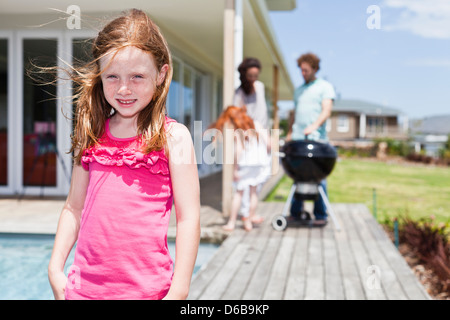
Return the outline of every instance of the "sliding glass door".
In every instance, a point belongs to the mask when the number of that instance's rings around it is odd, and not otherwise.
[[[8,39],[0,39],[0,185],[4,186],[8,185],[8,116]]]
[[[194,129],[194,121],[201,120],[200,116],[204,106],[206,105],[202,94],[204,79],[204,75],[189,65],[174,57],[173,62],[173,76],[168,96],[168,102],[167,107],[169,116],[184,124],[192,133]]]
[[[51,67],[55,67],[57,63],[57,46],[58,44],[56,39],[23,39],[23,148],[23,186],[56,186],[57,140],[57,136],[56,131],[57,123],[56,85],[52,81],[51,73],[42,73],[36,68]]]

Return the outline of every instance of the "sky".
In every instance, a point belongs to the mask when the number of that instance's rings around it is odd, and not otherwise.
[[[450,114],[450,0],[297,0],[297,8],[292,11],[270,12],[271,23],[293,83],[297,87],[304,82],[296,63],[297,58],[304,52],[315,52],[322,60],[317,76],[328,80],[334,85],[340,99],[357,99],[399,109],[411,119]],[[292,102],[280,103],[281,108],[292,107]]]

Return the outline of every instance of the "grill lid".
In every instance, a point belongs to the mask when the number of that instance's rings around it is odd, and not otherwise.
[[[292,156],[298,157],[319,158],[337,158],[337,153],[334,147],[329,144],[316,141],[308,140],[294,140],[286,143],[283,149],[283,152]]]
[[[297,182],[305,182],[318,183],[329,175],[333,169],[337,158],[337,152],[330,144],[307,140],[298,140],[287,142],[283,148],[284,157],[281,162],[287,174]]]

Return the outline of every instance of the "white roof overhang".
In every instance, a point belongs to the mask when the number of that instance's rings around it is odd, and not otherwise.
[[[60,0],[42,0],[38,1],[18,0],[12,1],[0,0],[0,29],[36,29],[65,28],[66,9],[71,5],[77,5],[81,12],[81,23],[83,29],[93,29],[121,12],[130,8],[138,8],[144,10],[160,27],[174,53],[182,53],[184,57],[197,67],[206,70],[213,70],[220,76],[223,72],[223,41],[224,1],[198,0],[175,0],[153,1],[131,0],[124,1]],[[268,10],[288,10],[295,7],[295,1],[288,0],[266,1],[245,0],[243,9],[244,31],[244,57],[257,57],[261,62],[263,67],[260,79],[270,91],[273,80],[273,65],[279,65],[279,100],[292,100],[293,85],[285,64],[268,16]]]

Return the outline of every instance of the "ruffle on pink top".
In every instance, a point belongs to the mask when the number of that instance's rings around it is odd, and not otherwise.
[[[107,166],[123,166],[125,165],[133,169],[143,167],[148,168],[151,173],[167,175],[169,174],[167,158],[163,151],[154,151],[149,154],[145,154],[134,149],[130,148],[110,147],[99,146],[95,147],[92,147],[86,150],[81,160],[84,168],[88,170],[88,164],[95,161],[98,163]]]
[[[127,166],[132,169],[142,168],[140,167],[148,168],[151,173],[156,174],[169,175],[169,171],[168,160],[164,150],[154,151],[148,154],[139,151],[142,144],[140,141],[139,137],[125,138],[116,138],[111,135],[109,128],[109,119],[107,119],[105,127],[105,133],[100,140],[100,144],[91,147],[85,150],[81,158],[81,163],[84,169],[89,170],[89,163],[95,162],[107,166]],[[166,117],[166,126],[175,120]]]

